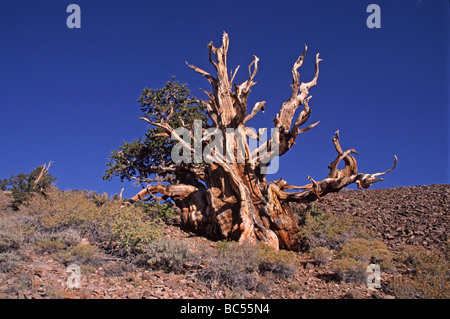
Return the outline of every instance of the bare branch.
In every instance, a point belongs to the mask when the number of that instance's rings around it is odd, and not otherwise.
[[[230,87],[232,86],[233,82],[234,79],[236,75],[238,70],[239,70],[240,66],[238,65],[235,70],[233,74],[232,74],[230,78],[230,82],[228,83],[230,83]]]
[[[375,177],[376,177],[384,175],[394,170],[396,167],[398,163],[398,159],[396,155],[394,155],[395,161],[394,159],[394,164],[392,168],[386,171],[381,173],[376,173],[372,175]]]
[[[180,210],[181,221],[183,226],[200,234],[205,234],[214,239],[229,239],[241,242],[260,240],[275,248],[298,249],[300,244],[298,223],[289,207],[289,202],[297,202],[308,203],[320,199],[328,193],[336,192],[353,183],[357,184],[359,188],[367,188],[374,183],[382,180],[381,176],[392,171],[397,166],[397,156],[393,167],[387,171],[373,174],[358,173],[356,161],[352,154],[358,154],[355,149],[342,150],[337,130],[332,140],[337,153],[336,158],[327,166],[330,170],[327,178],[320,181],[307,176],[309,183],[303,186],[290,185],[282,178],[274,182],[266,182],[264,168],[268,167],[271,160],[286,153],[295,143],[299,133],[307,132],[319,123],[307,124],[311,114],[309,90],[318,83],[320,58],[318,53],[315,57],[315,75],[309,82],[300,82],[299,69],[303,64],[308,48],[306,44],[303,52],[292,65],[291,72],[292,76],[291,91],[288,98],[282,105],[274,120],[274,130],[271,137],[263,143],[265,132],[257,132],[245,126],[260,111],[264,112],[265,101],[255,103],[251,110],[247,109],[248,97],[252,87],[256,84],[255,78],[258,71],[259,58],[255,55],[248,67],[248,78],[239,85],[234,82],[239,66],[233,71],[227,70],[227,55],[229,44],[228,34],[224,32],[221,46],[217,49],[211,41],[208,45],[209,60],[217,73],[213,75],[193,65],[186,64],[192,69],[207,79],[212,87],[211,92],[204,91],[209,97],[209,101],[203,101],[214,126],[222,136],[230,136],[229,128],[239,132],[229,140],[216,140],[217,134],[207,129],[202,130],[202,146],[206,144],[212,146],[201,164],[170,164],[166,167],[154,166],[143,168],[140,163],[118,161],[125,168],[135,168],[141,173],[139,178],[132,176],[141,182],[156,183],[157,185],[144,187],[131,201],[171,198]],[[183,134],[171,127],[167,118],[174,115],[172,109],[167,117],[155,123],[147,118],[140,118],[147,122],[163,129],[160,136],[168,136],[196,155],[194,148],[188,140],[181,138]],[[257,139],[261,144],[251,153],[248,138]],[[337,168],[342,160],[346,166],[341,170]],[[303,108],[296,117],[297,108]],[[155,195],[162,194],[161,198]]]
[[[212,40],[208,45],[207,48],[208,46],[209,52],[209,62],[213,65],[217,72],[218,69],[218,65],[212,60],[212,55],[213,47],[215,51],[215,49],[213,45],[213,44]]]
[[[311,189],[313,186],[313,184],[309,184],[302,186],[296,186],[288,184],[283,178],[281,178],[278,180],[270,183],[275,183],[280,189],[284,191],[284,190],[303,189]]]
[[[195,66],[190,64],[186,61],[187,66],[194,70],[196,72],[203,76],[210,82],[213,87],[217,87],[217,79],[215,79],[212,75],[205,71]]]
[[[157,185],[149,186],[145,188],[133,197],[132,197],[130,201],[131,203],[135,202],[139,200],[144,200],[145,197],[152,194],[159,193],[169,197],[173,199],[184,199],[197,190],[197,188],[191,185],[180,184],[172,185],[167,185],[159,184]]]
[[[302,103],[304,99],[308,96],[308,90],[316,85],[317,83],[318,78],[319,74],[319,62],[323,61],[323,60],[319,58],[319,53],[316,54],[315,69],[315,75],[313,79],[309,82],[300,84],[300,93],[297,97],[298,101]]]
[[[348,154],[355,154],[359,155],[355,149],[351,149],[344,152],[342,150],[339,139],[339,130],[337,130],[332,140],[335,148],[338,154],[338,155],[334,161],[327,166],[330,170],[328,177],[331,178],[338,178],[346,176],[350,176],[357,173],[357,163],[355,158]],[[345,164],[345,168],[339,171],[337,167],[341,160],[344,160]]]
[[[290,99],[292,102],[297,98],[298,92],[300,85],[298,69],[300,68],[303,63],[307,51],[307,47],[305,44],[305,48],[301,56],[300,55],[294,64],[294,65],[291,72],[292,74],[292,81],[293,81],[291,85],[292,90],[292,94]]]
[[[261,102],[257,102],[254,106],[250,114],[247,115],[244,120],[243,123],[244,124],[246,123],[254,117],[259,111],[260,109],[264,114],[264,106],[266,102],[267,101],[263,101]]]
[[[386,174],[392,171],[396,168],[398,161],[397,157],[398,156],[394,155],[395,160],[392,168],[386,171],[381,173],[369,174],[365,174],[359,178],[356,182],[359,189],[364,188],[369,188],[372,184],[383,180],[382,178],[378,178],[378,177]]]
[[[313,128],[321,122],[319,121],[318,121],[314,123],[305,128],[300,129],[299,128],[298,133],[304,133],[308,131]]]

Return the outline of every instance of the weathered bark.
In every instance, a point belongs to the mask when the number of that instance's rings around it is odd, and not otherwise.
[[[255,56],[249,67],[249,78],[240,85],[232,83],[239,67],[229,76],[227,65],[227,55],[229,44],[228,34],[224,33],[221,47],[216,49],[212,43],[208,44],[210,62],[216,71],[216,77],[193,65],[187,65],[206,78],[211,85],[213,92],[205,92],[210,100],[202,101],[206,106],[213,125],[225,135],[227,128],[238,129],[245,133],[241,140],[245,146],[244,162],[237,161],[235,157],[231,162],[224,159],[204,165],[173,164],[166,167],[148,167],[143,169],[155,173],[170,173],[175,175],[175,179],[163,181],[171,184],[150,185],[133,197],[132,201],[140,200],[148,196],[158,199],[171,198],[181,211],[181,220],[184,227],[213,239],[229,239],[239,241],[262,241],[275,248],[299,249],[299,228],[292,212],[289,208],[289,202],[300,202],[307,203],[317,200],[331,192],[336,192],[353,183],[357,184],[359,188],[366,188],[382,179],[378,177],[393,170],[397,163],[397,157],[393,168],[383,173],[369,174],[358,173],[355,159],[351,154],[358,154],[354,149],[343,152],[340,143],[338,130],[333,138],[333,143],[338,155],[328,167],[330,171],[327,178],[321,181],[316,181],[309,177],[310,183],[303,186],[292,186],[282,179],[267,183],[263,169],[274,157],[283,155],[294,145],[299,133],[303,133],[313,128],[318,122],[302,128],[311,115],[309,90],[317,84],[320,58],[316,55],[314,78],[310,82],[301,83],[298,71],[304,60],[307,51],[307,47],[294,64],[292,70],[292,93],[289,99],[283,103],[273,122],[277,133],[257,149],[251,153],[248,146],[247,138],[261,139],[259,135],[244,125],[260,112],[264,112],[265,101],[256,103],[248,114],[247,100],[257,72],[259,59]],[[194,154],[194,148],[184,141],[167,122],[173,112],[164,120],[158,123],[151,122],[146,118],[141,118],[150,124],[163,128],[166,133]],[[298,117],[294,120],[296,109],[304,106]],[[341,171],[336,167],[343,159],[345,166]],[[158,192],[163,197],[155,197]]]

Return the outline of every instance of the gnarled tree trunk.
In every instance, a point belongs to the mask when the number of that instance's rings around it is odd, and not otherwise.
[[[252,87],[257,83],[253,81],[258,69],[259,59],[255,56],[249,67],[249,78],[240,85],[232,83],[237,70],[229,74],[227,67],[228,35],[224,32],[221,48],[215,48],[212,43],[208,44],[210,61],[217,73],[215,77],[200,68],[188,64],[189,67],[206,78],[212,86],[212,92],[206,92],[210,99],[202,102],[206,104],[209,116],[214,126],[225,136],[228,129],[245,133],[233,137],[235,142],[231,161],[218,154],[213,154],[221,160],[201,164],[181,163],[163,167],[151,167],[146,169],[156,173],[169,171],[176,175],[175,181],[167,185],[161,184],[149,186],[133,197],[133,202],[158,193],[165,198],[171,198],[181,211],[181,219],[184,227],[213,239],[227,239],[239,241],[262,241],[277,249],[281,248],[295,250],[299,248],[299,229],[288,202],[297,202],[306,203],[314,201],[331,192],[336,192],[352,183],[357,183],[358,187],[366,188],[375,182],[382,180],[378,177],[389,172],[397,165],[397,157],[393,168],[383,173],[369,174],[358,173],[355,159],[351,154],[357,154],[355,150],[342,151],[337,131],[332,141],[337,152],[337,157],[328,167],[330,171],[328,177],[320,182],[308,177],[311,183],[303,186],[292,186],[282,179],[271,182],[266,181],[265,169],[275,156],[282,156],[293,146],[298,135],[311,129],[318,123],[303,127],[310,115],[311,110],[308,104],[310,99],[309,90],[318,83],[320,57],[316,54],[315,67],[315,76],[310,82],[300,83],[298,70],[303,62],[307,48],[294,64],[292,70],[292,93],[288,100],[284,102],[274,120],[275,132],[270,139],[251,152],[247,138],[261,140],[262,136],[245,126],[260,110],[264,111],[265,101],[256,103],[249,113],[247,109],[247,99]],[[154,123],[143,117],[150,124],[161,127],[169,135],[193,154],[195,150],[192,144],[186,143],[174,129],[165,121]],[[237,146],[240,141],[244,147],[240,162],[237,153]],[[345,166],[342,170],[338,170],[337,166],[343,159]],[[296,111],[301,105],[303,107],[298,117],[294,119]],[[208,139],[203,139],[204,143],[208,145]],[[224,149],[227,144],[223,142]]]

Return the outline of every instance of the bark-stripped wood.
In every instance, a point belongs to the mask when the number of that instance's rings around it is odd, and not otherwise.
[[[247,108],[248,97],[252,87],[256,84],[254,80],[258,70],[259,57],[254,56],[249,68],[249,77],[239,85],[233,82],[238,68],[233,72],[228,72],[227,63],[227,54],[229,47],[229,36],[224,32],[221,46],[217,49],[212,42],[208,44],[209,60],[216,72],[216,77],[193,65],[187,64],[190,68],[204,77],[211,84],[212,92],[204,91],[210,99],[202,101],[206,106],[213,125],[225,135],[227,128],[238,129],[245,133],[241,142],[245,144],[244,164],[235,160],[231,162],[215,162],[205,165],[171,164],[167,166],[147,167],[140,169],[157,174],[174,174],[175,178],[164,180],[170,184],[150,185],[133,197],[132,201],[142,200],[151,197],[158,199],[171,198],[181,212],[181,219],[184,227],[213,239],[229,239],[239,241],[262,241],[275,248],[299,249],[299,229],[293,214],[289,208],[289,202],[308,203],[319,199],[328,193],[336,192],[353,183],[357,184],[359,188],[367,188],[374,183],[382,180],[381,176],[393,170],[397,164],[397,156],[393,167],[386,172],[371,174],[358,173],[356,159],[350,154],[358,154],[353,148],[343,152],[340,143],[338,130],[332,140],[337,153],[336,159],[330,163],[328,177],[318,182],[308,176],[311,183],[301,186],[290,185],[282,179],[272,182],[266,182],[262,169],[276,155],[282,156],[294,145],[299,133],[307,132],[318,124],[317,122],[304,127],[311,114],[309,91],[317,85],[320,59],[317,53],[315,60],[315,75],[310,82],[300,82],[300,75],[298,71],[305,59],[307,47],[294,63],[291,71],[292,75],[291,95],[287,101],[283,103],[273,122],[277,133],[251,154],[248,145],[247,138],[260,139],[259,134],[244,126],[261,111],[264,112],[265,101],[257,102],[249,112]],[[143,117],[148,123],[162,128],[165,133],[194,153],[193,148],[180,137],[168,123],[167,119],[157,123],[152,122]],[[337,168],[342,160],[346,166],[341,170]],[[295,117],[296,111],[302,106],[301,112]],[[274,150],[279,145],[278,155]],[[162,197],[155,196],[162,193]]]

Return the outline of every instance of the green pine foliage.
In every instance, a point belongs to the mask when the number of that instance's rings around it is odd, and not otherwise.
[[[18,210],[20,205],[25,204],[33,193],[44,194],[46,189],[52,186],[56,180],[50,173],[45,173],[40,180],[36,184],[36,181],[40,174],[43,169],[45,169],[43,165],[42,165],[32,170],[29,174],[21,172],[17,175],[12,175],[9,180],[5,179],[1,181],[1,190],[5,191],[6,190],[11,191],[12,200],[10,205],[14,210]]]
[[[113,176],[119,177],[121,181],[126,180],[130,181],[134,178],[144,179],[153,177],[145,168],[149,166],[166,165],[171,164],[171,151],[174,143],[168,136],[164,136],[164,132],[160,127],[149,126],[145,136],[131,142],[126,142],[116,150],[113,151],[109,158],[109,162],[103,179],[107,180],[111,180]],[[181,84],[173,78],[165,84],[163,88],[157,89],[144,88],[141,96],[138,100],[142,116],[153,122],[159,122],[168,118],[168,123],[172,128],[184,127],[191,131],[195,120],[202,120],[202,128],[209,128],[206,107],[194,97],[190,93],[187,84]]]
[[[0,191],[6,191],[8,186],[8,179],[4,179],[0,180]]]

